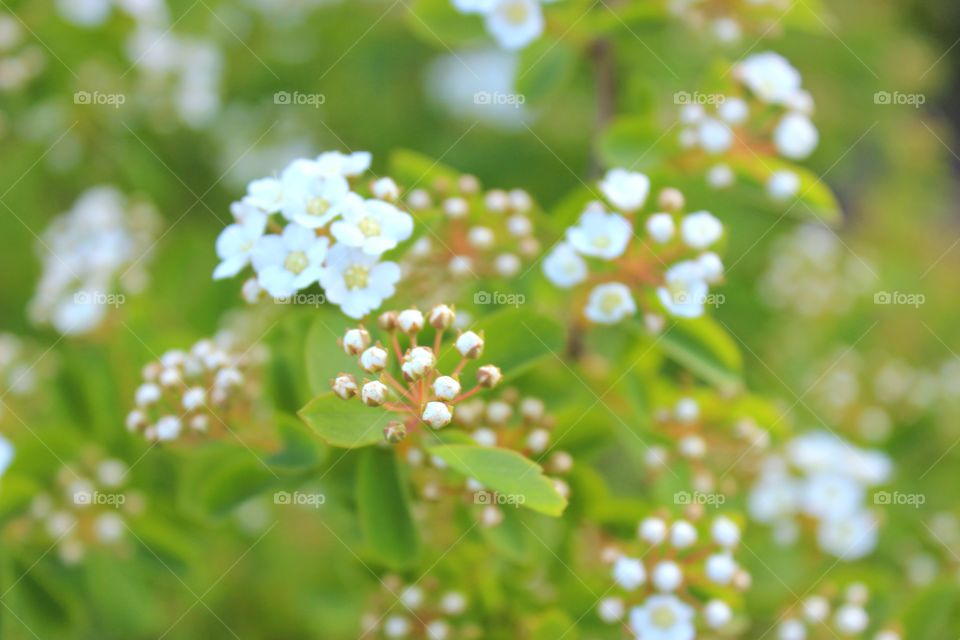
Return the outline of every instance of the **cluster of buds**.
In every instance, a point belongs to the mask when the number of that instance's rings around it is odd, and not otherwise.
[[[668,8],[672,14],[689,28],[703,34],[707,37],[722,44],[735,44],[741,41],[745,33],[758,40],[782,34],[785,12],[789,12],[790,0],[681,0],[668,3]]]
[[[781,55],[769,51],[749,56],[735,66],[733,76],[737,84],[726,94],[691,94],[706,100],[684,101],[680,111],[681,128],[680,143],[689,157],[684,162],[708,165],[707,180],[710,186],[720,189],[730,186],[735,180],[734,165],[745,170],[756,165],[756,158],[778,156],[794,161],[806,159],[819,143],[819,133],[810,118],[814,107],[812,96],[802,88],[800,73]],[[764,168],[765,174],[755,177],[765,182],[768,194],[777,201],[797,197],[802,186],[799,174],[788,169],[768,169]]]
[[[249,401],[255,394],[255,381],[249,376],[249,369],[263,357],[263,353],[255,348],[240,351],[230,333],[221,333],[216,338],[198,341],[188,351],[172,350],[164,353],[159,360],[147,364],[143,370],[143,382],[135,392],[135,408],[127,415],[126,424],[128,430],[142,433],[149,441],[173,441],[190,434],[207,436],[217,431],[219,426],[226,431],[234,413],[242,414],[249,409]]]
[[[437,581],[428,577],[414,585],[405,585],[398,576],[388,575],[382,579],[385,588],[384,593],[378,595],[375,610],[368,613],[361,620],[361,640],[387,639],[436,640],[468,640],[482,638],[482,628],[464,619],[468,606],[468,599],[462,592],[453,590],[439,592]]]
[[[871,635],[866,632],[871,623],[866,609],[869,598],[869,589],[863,583],[851,583],[839,594],[832,586],[815,595],[809,596],[795,603],[781,614],[776,636],[777,640],[817,640],[830,638],[886,640],[901,640],[902,634],[893,628],[880,629]]]
[[[729,602],[736,592],[745,591],[751,584],[751,577],[734,559],[733,553],[740,541],[740,528],[731,518],[720,516],[712,520],[708,531],[700,531],[693,522],[683,519],[670,521],[660,517],[647,517],[638,527],[639,545],[631,543],[631,554],[623,550],[624,545],[611,546],[604,549],[603,558],[611,567],[612,577],[622,594],[606,597],[598,604],[598,615],[605,623],[622,625],[638,638],[692,638],[697,636],[697,629],[716,631],[726,628],[733,620],[733,610]]]
[[[459,405],[451,424],[467,433],[478,445],[512,450],[542,465],[561,495],[569,498],[570,488],[562,478],[573,468],[574,460],[569,452],[554,449],[551,443],[554,418],[548,413],[543,400],[530,396],[522,396],[515,388],[507,388],[495,399],[472,398]],[[406,451],[406,459],[413,469],[412,479],[419,495],[430,501],[437,501],[449,494],[461,495],[466,502],[478,507],[478,522],[487,527],[495,527],[503,521],[502,508],[522,506],[517,500],[491,492],[475,479],[467,478],[462,486],[450,487],[444,461],[428,455],[420,448],[410,446]]]
[[[36,345],[11,333],[0,333],[0,397],[4,398],[0,406],[0,421],[5,416],[7,405],[11,404],[14,398],[28,398],[36,391],[41,382],[52,376],[56,365],[53,358],[44,357]]]
[[[540,244],[534,235],[534,226],[530,218],[535,206],[528,192],[518,189],[507,191],[496,189],[484,192],[477,178],[471,175],[462,175],[457,180],[437,179],[430,189],[416,189],[405,195],[406,204],[429,229],[410,249],[403,264],[409,285],[431,292],[448,281],[448,274],[457,279],[468,277],[498,277],[511,278],[521,273],[525,262],[529,262],[539,254]]]
[[[726,415],[716,415],[713,406],[708,416],[701,408],[701,403],[689,396],[683,396],[671,407],[659,408],[654,414],[658,434],[666,438],[668,444],[651,446],[647,452],[646,461],[650,472],[657,475],[679,461],[691,469],[693,489],[700,492],[711,492],[719,490],[724,494],[736,494],[738,479],[736,471],[753,469],[770,444],[770,434],[751,418],[746,417],[734,418],[732,428],[728,428]],[[729,402],[721,402],[715,410],[724,411]]]
[[[78,464],[63,467],[55,476],[56,487],[50,491],[37,494],[31,503],[28,515],[14,530],[19,530],[31,538],[41,536],[56,544],[57,555],[65,565],[76,565],[82,561],[90,547],[115,547],[125,540],[128,519],[143,512],[144,502],[141,493],[124,488],[129,470],[126,464],[116,459],[103,459],[93,455],[89,455]]]
[[[378,320],[381,330],[389,336],[386,345],[380,341],[373,343],[369,331],[362,326],[348,330],[341,341],[344,352],[357,357],[360,368],[372,377],[359,382],[352,374],[341,373],[332,382],[332,389],[341,399],[348,400],[355,396],[368,406],[385,408],[400,415],[403,419],[391,421],[385,429],[385,439],[391,443],[398,443],[421,423],[435,429],[441,429],[452,422],[456,406],[482,390],[495,388],[503,376],[498,367],[488,364],[478,368],[474,387],[464,392],[459,377],[466,365],[482,356],[485,337],[472,331],[459,331],[453,346],[460,355],[460,363],[447,375],[443,375],[436,369],[445,332],[454,325],[456,314],[450,306],[439,303],[425,315],[416,308],[383,313]],[[432,346],[420,345],[418,339],[428,326],[434,331]],[[406,336],[407,348],[401,347],[401,336]]]
[[[568,289],[586,285],[582,314],[590,323],[615,324],[636,315],[639,306],[644,308],[649,318],[657,317],[660,307],[674,317],[700,317],[707,304],[720,304],[722,297],[709,294],[710,285],[720,282],[723,276],[723,265],[717,254],[708,250],[723,237],[724,228],[721,222],[708,211],[684,213],[685,199],[681,192],[672,188],[662,189],[657,199],[658,210],[645,218],[646,237],[637,242],[640,211],[647,202],[651,182],[646,175],[621,169],[612,169],[599,185],[606,201],[617,209],[610,211],[603,202],[593,201],[587,204],[576,225],[567,228],[564,241],[558,242],[543,262],[543,273],[557,287]],[[650,299],[655,296],[659,301],[659,306]]]

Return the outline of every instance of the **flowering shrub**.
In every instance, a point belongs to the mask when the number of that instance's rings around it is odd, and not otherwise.
[[[955,342],[956,232],[950,216],[952,137],[936,95],[960,49],[918,37],[909,23],[936,4],[756,0],[243,0],[52,0],[28,0],[0,10],[0,177],[0,310],[0,624],[5,638],[275,638],[471,640],[941,640],[960,636],[960,516],[956,504],[960,379]]]

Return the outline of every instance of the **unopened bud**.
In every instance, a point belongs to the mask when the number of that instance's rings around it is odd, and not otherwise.
[[[685,204],[685,198],[681,191],[675,188],[669,187],[661,190],[658,196],[658,202],[659,208],[668,211],[678,211],[682,210]]]
[[[361,398],[364,404],[368,406],[375,407],[379,406],[385,403],[387,399],[388,389],[385,384],[378,381],[372,381],[364,384],[361,390]]]
[[[424,327],[424,318],[422,313],[416,309],[409,309],[401,311],[397,317],[397,325],[405,334],[412,335],[417,333]]]
[[[572,455],[564,451],[555,452],[550,458],[549,465],[551,471],[562,474],[567,473],[572,469],[574,461]]]
[[[375,373],[381,371],[386,367],[388,356],[387,351],[378,344],[365,350],[361,355],[359,361],[363,370],[369,373]]]
[[[479,335],[472,331],[466,331],[459,336],[456,341],[456,348],[464,358],[478,359],[482,354],[484,346],[484,339]]]
[[[440,376],[434,381],[433,388],[435,394],[440,400],[451,401],[461,392],[461,385],[456,379],[449,376]]]
[[[396,200],[399,196],[399,188],[394,180],[388,177],[383,177],[373,182],[371,186],[371,193],[377,198],[392,201]]]
[[[410,381],[418,380],[421,378],[434,367],[436,361],[434,353],[430,348],[424,347],[414,347],[407,352],[404,357],[404,361],[401,367],[404,378]]]
[[[499,525],[503,520],[503,515],[499,508],[492,505],[487,505],[481,512],[480,520],[482,525],[488,528],[492,528]]]
[[[331,384],[333,390],[338,397],[345,400],[349,399],[357,394],[358,390],[358,386],[353,376],[348,374],[340,374]]]
[[[461,192],[465,194],[470,195],[477,193],[481,187],[478,179],[476,176],[469,174],[464,174],[458,178],[458,186]]]
[[[433,428],[438,429],[446,426],[452,421],[452,411],[451,407],[442,402],[433,401],[427,403],[421,416],[422,420]]]
[[[391,421],[384,429],[385,440],[389,443],[394,444],[401,442],[406,437],[407,433],[405,425],[401,422],[397,421]]]
[[[445,330],[451,327],[456,319],[456,315],[452,308],[445,304],[438,304],[429,312],[429,321],[432,326],[439,330]]]
[[[491,389],[498,385],[502,378],[502,374],[499,368],[493,365],[484,365],[477,370],[477,382],[482,388]]]
[[[378,319],[378,324],[380,328],[386,331],[394,331],[397,327],[397,317],[398,315],[396,311],[388,311],[381,314]]]
[[[371,339],[369,333],[363,327],[355,329],[351,329],[347,331],[342,341],[343,350],[349,355],[354,356],[358,355],[362,352],[370,345]]]

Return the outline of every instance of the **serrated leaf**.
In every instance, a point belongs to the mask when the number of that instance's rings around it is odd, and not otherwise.
[[[356,496],[360,527],[374,557],[388,567],[397,570],[415,565],[419,552],[419,539],[410,508],[410,502],[406,479],[401,472],[394,450],[372,447],[361,451],[357,474]]]
[[[453,469],[464,475],[475,479],[491,490],[522,502],[522,506],[547,515],[560,516],[567,505],[566,499],[558,493],[552,481],[543,475],[541,467],[518,453],[507,449],[466,445],[441,445],[428,448],[429,453],[442,459]]]
[[[387,423],[390,413],[381,408],[368,407],[357,399],[343,400],[330,391],[313,399],[298,412],[299,417],[330,445],[342,448],[354,448],[367,446],[383,440],[383,429]]]

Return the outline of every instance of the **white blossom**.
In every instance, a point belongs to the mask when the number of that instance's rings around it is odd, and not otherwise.
[[[774,143],[779,153],[788,158],[796,160],[801,160],[809,156],[816,147],[819,141],[819,134],[816,128],[806,115],[794,112],[786,115],[781,119],[773,134]]]
[[[413,230],[413,218],[386,201],[371,199],[363,201],[358,198],[349,202],[342,211],[342,220],[338,220],[331,225],[331,232],[336,240],[343,245],[359,248],[369,255],[380,255],[387,251],[396,247],[398,243],[409,238]]]
[[[542,270],[549,281],[560,288],[569,288],[584,281],[589,273],[585,260],[567,243],[563,242],[556,245],[543,261]]]
[[[400,267],[394,262],[378,262],[377,257],[369,255],[360,250],[337,244],[332,247],[327,255],[326,264],[319,278],[328,301],[338,305],[345,314],[353,318],[361,318],[377,308],[395,292],[395,287],[401,276]]]
[[[632,228],[628,220],[621,215],[591,208],[582,214],[577,225],[568,229],[566,235],[568,242],[575,250],[583,255],[609,260],[615,259],[623,254],[632,236]]]
[[[624,211],[631,212],[641,208],[644,204],[648,196],[650,188],[650,180],[645,174],[634,172],[619,168],[615,168],[608,171],[600,184],[600,188],[604,195],[613,206]]]
[[[637,308],[629,288],[621,283],[612,282],[598,285],[590,292],[587,305],[584,311],[585,316],[593,322],[600,324],[614,324],[636,313]]]

